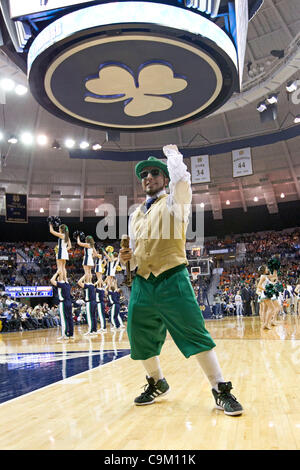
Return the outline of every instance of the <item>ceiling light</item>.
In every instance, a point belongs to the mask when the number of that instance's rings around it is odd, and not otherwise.
[[[267,98],[268,103],[272,104],[277,103],[278,99],[278,94],[274,93],[272,94],[270,94]]]
[[[85,141],[82,141],[80,144],[80,148],[83,149],[85,149],[89,147],[89,143]]]
[[[103,147],[98,143],[94,143],[92,146],[92,149],[95,150],[99,150]]]
[[[42,135],[38,135],[37,138],[37,143],[40,145],[46,145],[48,141],[48,140],[47,136],[40,134]]]
[[[287,92],[291,93],[295,91],[296,89],[297,91],[297,80],[293,80],[295,81],[290,81],[286,84],[286,88]]]
[[[281,193],[280,196],[281,198],[285,198],[285,194],[283,193]]]
[[[294,123],[300,123],[300,115],[296,115],[298,116],[295,116],[294,121]]]
[[[51,147],[54,149],[61,149],[61,147],[58,141],[56,140],[54,140]]]
[[[8,140],[8,143],[12,144],[16,144],[18,142],[18,138],[17,140],[16,136],[12,135]]]
[[[15,86],[15,85],[14,81],[8,78],[4,78],[6,79],[1,80],[1,87],[6,91],[12,91]]]
[[[44,208],[41,207],[40,209],[40,213],[44,213]]]
[[[18,84],[17,86],[16,84],[15,90],[16,94],[18,94],[20,96],[25,95],[27,93],[28,89],[26,86]]]
[[[27,145],[27,144],[31,144],[33,141],[33,137],[30,133],[26,132],[25,132],[21,135],[21,139],[22,143],[23,143]]]
[[[253,198],[254,202],[257,202],[258,201],[258,197],[256,196]]]
[[[262,112],[266,110],[267,108],[265,101],[261,101],[263,102],[258,103],[256,110],[257,108],[257,111]]]
[[[75,143],[76,142],[72,139],[66,139],[65,141],[65,145],[67,148],[71,148],[74,147]]]
[[[226,200],[226,205],[230,205],[230,201],[228,200]]]
[[[67,208],[66,211],[67,213],[71,213],[71,209],[69,208]]]

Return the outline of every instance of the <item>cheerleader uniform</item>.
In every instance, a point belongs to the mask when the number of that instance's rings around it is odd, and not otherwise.
[[[108,261],[107,259],[106,272],[106,277],[108,276],[112,276],[114,277],[116,273],[116,269],[119,262],[118,260],[114,261]]]
[[[71,288],[69,283],[63,282],[57,282],[57,286],[59,303],[59,309],[61,322],[61,326],[62,336],[73,337],[74,328],[72,312]]]
[[[99,258],[96,258],[95,267],[95,273],[99,273],[103,274],[104,272],[103,266],[102,264],[103,260]]]
[[[258,302],[261,302],[267,299],[270,300],[278,300],[278,298],[274,293],[271,298],[266,296],[265,292],[268,285],[273,285],[273,287],[276,283],[277,282],[272,282],[268,279],[267,278],[263,285],[262,290],[263,288],[263,292],[259,295],[258,300]]]
[[[110,315],[111,325],[115,328],[123,327],[124,325],[120,315],[120,293],[116,291],[108,291],[108,296],[111,307]]]
[[[92,284],[86,284],[85,282],[84,287],[84,297],[86,309],[87,319],[87,320],[89,328],[88,334],[89,333],[97,332],[97,328],[96,309],[97,308],[96,301],[96,297],[95,286]]]
[[[59,238],[57,248],[58,246],[56,257],[56,259],[61,260],[69,260],[69,256],[67,248],[67,241],[66,243],[63,239]]]
[[[99,317],[100,325],[100,326],[102,330],[106,329],[106,324],[105,309],[105,305],[104,300],[105,290],[103,289],[96,288],[96,294],[97,312]]]
[[[84,255],[83,262],[83,266],[94,266],[93,253],[93,248],[84,248]]]

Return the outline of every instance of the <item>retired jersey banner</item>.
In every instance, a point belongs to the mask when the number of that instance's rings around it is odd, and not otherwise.
[[[209,155],[203,155],[201,156],[195,156],[191,157],[191,167],[192,183],[205,183],[210,182],[210,174]]]
[[[5,195],[6,199],[6,222],[21,223],[28,223],[27,216],[27,195],[15,194],[10,194],[8,193]]]
[[[233,176],[234,177],[238,177],[251,175],[253,174],[252,163],[251,149],[250,147],[242,149],[232,151]]]

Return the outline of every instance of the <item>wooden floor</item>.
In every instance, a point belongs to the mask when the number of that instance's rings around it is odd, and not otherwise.
[[[239,449],[293,450],[300,449],[300,316],[288,315],[271,330],[261,330],[258,317],[237,319],[233,318],[206,321],[206,325],[217,345],[217,352],[225,380],[231,380],[234,387],[232,392],[244,406],[246,412],[240,417],[225,416],[223,412],[215,409],[210,387],[194,358],[185,359],[168,336],[161,355],[161,361],[164,373],[171,387],[171,392],[164,398],[152,405],[141,407],[133,406],[133,399],[142,391],[141,387],[145,384],[145,373],[140,362],[131,360],[128,355],[33,391],[5,401],[0,404],[0,449],[26,449],[57,450],[61,449],[148,450]],[[1,333],[0,338],[0,355],[2,365],[12,354],[17,362],[19,355],[27,355],[27,361],[39,357],[37,353],[83,354],[87,356],[108,350],[125,350],[129,348],[126,331],[106,334],[89,339],[83,336],[86,326],[75,328],[76,341],[72,343],[57,343],[57,329],[39,330],[17,333]],[[40,366],[47,372],[47,354]]]

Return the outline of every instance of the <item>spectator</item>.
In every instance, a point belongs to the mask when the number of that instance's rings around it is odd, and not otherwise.
[[[240,294],[240,292],[239,290],[235,296],[236,316],[242,316],[243,312],[243,305],[242,298]]]

